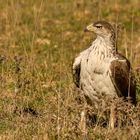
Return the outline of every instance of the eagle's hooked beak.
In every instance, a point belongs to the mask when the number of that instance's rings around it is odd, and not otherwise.
[[[87,26],[84,31],[87,32],[94,32],[95,30],[95,26],[94,28],[93,24],[91,24]]]

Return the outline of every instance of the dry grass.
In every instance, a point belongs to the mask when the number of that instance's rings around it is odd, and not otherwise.
[[[105,123],[108,122],[108,112],[106,116],[106,111],[109,112],[111,104],[106,106],[103,106],[97,111],[87,105],[85,108],[85,100],[74,87],[72,80],[71,69],[72,62],[74,58],[80,51],[89,46],[92,36],[87,34],[85,35],[83,32],[84,27],[88,24],[99,19],[103,19],[115,23],[120,23],[123,27],[120,32],[118,40],[119,49],[131,62],[137,77],[137,96],[139,100],[140,94],[140,39],[139,35],[140,33],[140,4],[139,0],[116,0],[115,3],[111,0],[99,1],[92,0],[88,1],[84,0],[66,0],[28,0],[1,0],[0,3],[0,82],[0,138],[3,139],[55,139],[73,139],[78,140],[85,138],[79,128],[80,116],[81,111],[84,109],[91,115],[94,111],[99,116],[105,117]],[[115,104],[117,114],[116,115],[118,123],[114,130],[110,130],[108,126],[104,127],[100,123],[92,126],[87,124],[87,138],[90,139],[139,139],[140,134],[140,106],[138,102],[137,107],[133,107],[120,101],[116,101]],[[125,124],[122,128],[122,120]],[[126,116],[122,116],[125,112]]]

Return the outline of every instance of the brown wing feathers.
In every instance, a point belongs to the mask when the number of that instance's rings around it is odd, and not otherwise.
[[[81,65],[80,64],[76,66],[73,70],[73,80],[76,86],[79,88],[80,84],[80,75]]]
[[[110,71],[111,69],[111,78],[114,85],[117,91],[118,95],[119,96],[130,97],[133,104],[134,103],[136,102],[136,96],[135,91],[136,93],[135,88],[136,90],[135,86],[136,86],[134,79],[134,76],[132,75],[129,61],[128,61],[125,59],[121,59],[119,60],[115,60],[111,62]]]

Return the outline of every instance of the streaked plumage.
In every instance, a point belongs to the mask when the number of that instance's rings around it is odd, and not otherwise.
[[[99,102],[102,95],[108,95],[114,97],[130,97],[132,104],[136,102],[136,90],[134,78],[132,75],[129,61],[122,55],[117,52],[116,48],[115,33],[114,29],[111,24],[105,21],[99,21],[95,23],[90,25],[86,28],[86,31],[88,31],[96,33],[97,37],[89,48],[80,53],[75,59],[74,63],[73,64],[73,75],[76,86],[82,90],[87,98],[93,103],[97,103]]]

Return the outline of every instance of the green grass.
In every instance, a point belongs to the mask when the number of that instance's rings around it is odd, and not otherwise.
[[[133,71],[139,71],[140,63],[140,48],[139,46],[140,42],[139,38],[140,30],[140,4],[139,0],[131,0],[127,1],[117,0],[115,2],[111,0],[101,1],[96,1],[92,0],[88,1],[84,0],[32,0],[1,0],[0,3],[0,82],[1,80],[0,89],[0,138],[3,139],[53,139],[72,139],[79,140],[83,138],[82,134],[78,127],[80,119],[80,114],[84,107],[84,103],[80,104],[75,100],[79,94],[77,90],[75,90],[72,79],[71,69],[73,60],[79,52],[88,47],[95,36],[83,32],[84,28],[89,24],[99,19],[106,20],[112,23],[119,23],[124,26],[120,32],[118,41],[119,49],[124,55],[128,54],[128,59],[132,61]],[[133,139],[138,139],[139,136],[136,127],[132,127],[134,133],[130,133],[132,128],[109,130],[107,128],[95,127],[88,127],[89,139],[129,139],[131,135]],[[27,108],[31,108],[38,113],[37,117],[30,112],[25,111]],[[140,85],[138,82],[137,91],[138,99],[140,92]],[[140,79],[138,75],[136,79]]]

